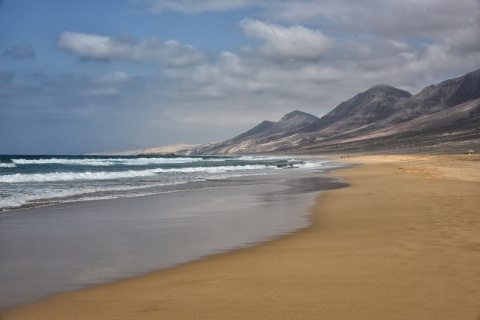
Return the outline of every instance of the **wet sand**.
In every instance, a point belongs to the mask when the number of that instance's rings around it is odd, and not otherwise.
[[[257,246],[221,254],[161,271],[113,283],[58,295],[38,303],[23,306],[4,314],[2,319],[474,319],[480,319],[480,162],[478,157],[450,156],[376,156],[348,158],[348,161],[361,164],[355,167],[341,170],[334,174],[342,177],[353,186],[323,193],[311,211],[311,226],[303,230]]]
[[[30,303],[57,293],[75,290],[97,284],[111,282],[162,269],[211,255],[257,244],[308,226],[308,208],[315,200],[317,191],[346,185],[324,176],[323,172],[295,172],[287,170],[280,174],[243,177],[221,181],[221,185],[140,197],[78,202],[8,212],[0,214],[0,312],[16,305]]]

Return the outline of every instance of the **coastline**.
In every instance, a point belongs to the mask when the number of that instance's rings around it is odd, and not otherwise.
[[[480,211],[479,207],[480,179],[478,158],[468,158],[457,156],[365,156],[346,159],[359,166],[337,170],[335,174],[352,185],[347,188],[323,192],[311,210],[311,225],[305,229],[253,247],[228,252],[167,269],[113,283],[61,294],[36,303],[13,309],[3,315],[3,319],[123,319],[156,319],[161,318],[196,319],[319,319],[368,319],[477,319],[480,315]]]
[[[308,226],[308,207],[314,202],[317,191],[345,186],[324,175],[333,164],[311,171],[283,170],[278,173],[233,177],[228,179],[208,182],[182,190],[138,197],[73,202],[7,212],[0,217],[0,314],[10,308],[40,300],[59,293],[76,290],[103,283],[108,283],[185,263],[222,252],[255,245]]]

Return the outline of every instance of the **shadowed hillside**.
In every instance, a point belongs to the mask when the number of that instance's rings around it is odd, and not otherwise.
[[[278,122],[264,121],[250,130],[226,141],[199,146],[184,151],[191,154],[243,154],[266,153],[330,153],[367,152],[457,152],[463,153],[470,149],[480,150],[480,69],[458,78],[448,80],[427,87],[414,96],[405,91],[386,85],[375,86],[341,103],[330,112],[321,118],[299,111],[294,111],[286,115]]]

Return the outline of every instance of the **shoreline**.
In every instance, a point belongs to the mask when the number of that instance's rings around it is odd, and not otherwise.
[[[171,268],[108,284],[61,294],[33,304],[21,306],[5,313],[2,319],[89,319],[94,318],[115,319],[154,319],[163,318],[186,319],[294,319],[340,318],[345,319],[406,319],[476,319],[480,314],[480,238],[480,216],[478,195],[480,191],[479,163],[456,156],[362,156],[346,159],[360,165],[344,169],[336,169],[334,174],[352,185],[347,188],[326,191],[320,195],[311,210],[310,227],[256,246],[212,256]]]
[[[317,191],[344,186],[328,177],[323,172],[289,172],[258,176],[248,176],[233,178],[223,181],[220,186],[210,186],[178,192],[138,197],[67,203],[22,210],[1,217],[0,224],[0,304],[0,314],[8,309],[44,299],[55,294],[86,288],[103,283],[109,283],[196,260],[222,252],[255,245],[308,226],[308,207],[314,202]]]

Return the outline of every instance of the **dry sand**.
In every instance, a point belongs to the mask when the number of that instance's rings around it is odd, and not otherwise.
[[[312,226],[304,230],[258,246],[215,256],[169,269],[123,281],[59,295],[35,304],[23,306],[3,315],[4,319],[274,319],[480,319],[480,158],[459,156],[367,156],[348,159],[362,165],[339,171],[335,174],[346,179],[353,187],[329,191],[321,195],[318,202],[312,209]]]

